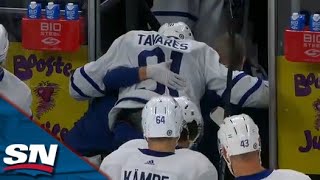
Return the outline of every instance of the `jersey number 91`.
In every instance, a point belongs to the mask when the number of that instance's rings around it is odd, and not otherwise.
[[[160,47],[158,47],[152,50],[145,50],[141,52],[138,56],[138,59],[139,67],[142,67],[147,66],[147,61],[148,57],[156,56],[157,58],[157,63],[160,63],[165,62],[166,57],[163,51]],[[170,58],[172,61],[172,63],[170,69],[173,72],[177,74],[179,74],[180,70],[181,62],[183,55],[183,53],[175,51],[172,51],[170,57]],[[165,85],[162,84],[157,82],[156,89],[154,90],[152,90],[160,95],[163,95],[165,92]],[[179,96],[178,91],[168,88],[169,90],[170,95],[174,97],[178,97]]]

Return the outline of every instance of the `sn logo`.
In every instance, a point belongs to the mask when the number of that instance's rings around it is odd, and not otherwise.
[[[42,171],[50,174],[53,172],[53,168],[55,163],[56,156],[57,154],[58,146],[59,145],[55,144],[50,145],[49,151],[46,150],[45,145],[41,144],[32,144],[28,147],[27,145],[21,144],[14,144],[10,145],[6,148],[5,153],[9,156],[3,158],[3,162],[8,165],[4,170],[5,171],[9,171],[22,169],[35,170]],[[36,164],[39,156],[41,164]],[[29,152],[31,153],[26,153]]]

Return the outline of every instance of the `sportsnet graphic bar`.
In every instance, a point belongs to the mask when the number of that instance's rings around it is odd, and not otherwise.
[[[24,113],[16,108],[14,104],[7,100],[4,96],[0,94],[0,175],[0,179],[23,179],[35,177],[38,179],[63,179],[109,179],[104,175],[98,172],[98,168],[92,166],[83,160],[52,136],[42,129],[33,121],[26,117]]]

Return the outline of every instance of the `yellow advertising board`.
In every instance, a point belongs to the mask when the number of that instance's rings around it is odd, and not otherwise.
[[[277,60],[277,102],[278,136],[278,160],[280,168],[287,168],[296,170],[311,174],[320,174],[320,77],[320,64],[289,62],[283,57],[279,57]]]
[[[31,51],[23,49],[20,43],[11,42],[10,45],[6,65],[7,69],[13,73],[27,84],[31,89],[33,97],[32,108],[34,118],[54,135],[63,138],[63,135],[73,127],[75,122],[82,116],[87,109],[88,105],[88,101],[80,102],[73,99],[69,94],[69,78],[71,73],[78,67],[82,66],[88,61],[87,46],[82,46],[77,52],[71,53],[51,52]]]

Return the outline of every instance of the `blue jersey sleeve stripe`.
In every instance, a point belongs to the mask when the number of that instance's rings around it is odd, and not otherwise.
[[[248,74],[245,73],[241,73],[237,75],[232,81],[232,87],[244,77]],[[226,90],[224,90],[224,91],[221,97],[223,98],[221,99],[225,99],[226,94]]]
[[[72,74],[71,79],[71,86],[74,90],[75,91],[81,96],[87,98],[91,98],[91,97],[85,94],[74,84],[74,79]]]
[[[139,75],[139,68],[137,67],[132,68],[124,67],[121,66],[121,67],[114,69],[108,72],[103,79],[103,81],[105,85],[107,90],[117,90],[120,88],[124,87],[128,87],[140,82]]]
[[[0,80],[1,82],[4,76],[4,71],[2,67],[0,67]]]
[[[184,17],[189,19],[193,21],[197,21],[198,19],[199,18],[189,13],[176,11],[153,11],[153,14],[156,16],[173,16]]]
[[[84,69],[84,67],[81,67],[80,70],[81,75],[94,87],[97,91],[103,94],[105,94],[105,93],[94,81],[94,80],[87,75]]]
[[[260,79],[258,79],[258,80],[253,87],[252,87],[243,95],[238,104],[241,106],[243,106],[246,101],[255,91],[259,89],[259,88],[262,84],[263,81]]]

